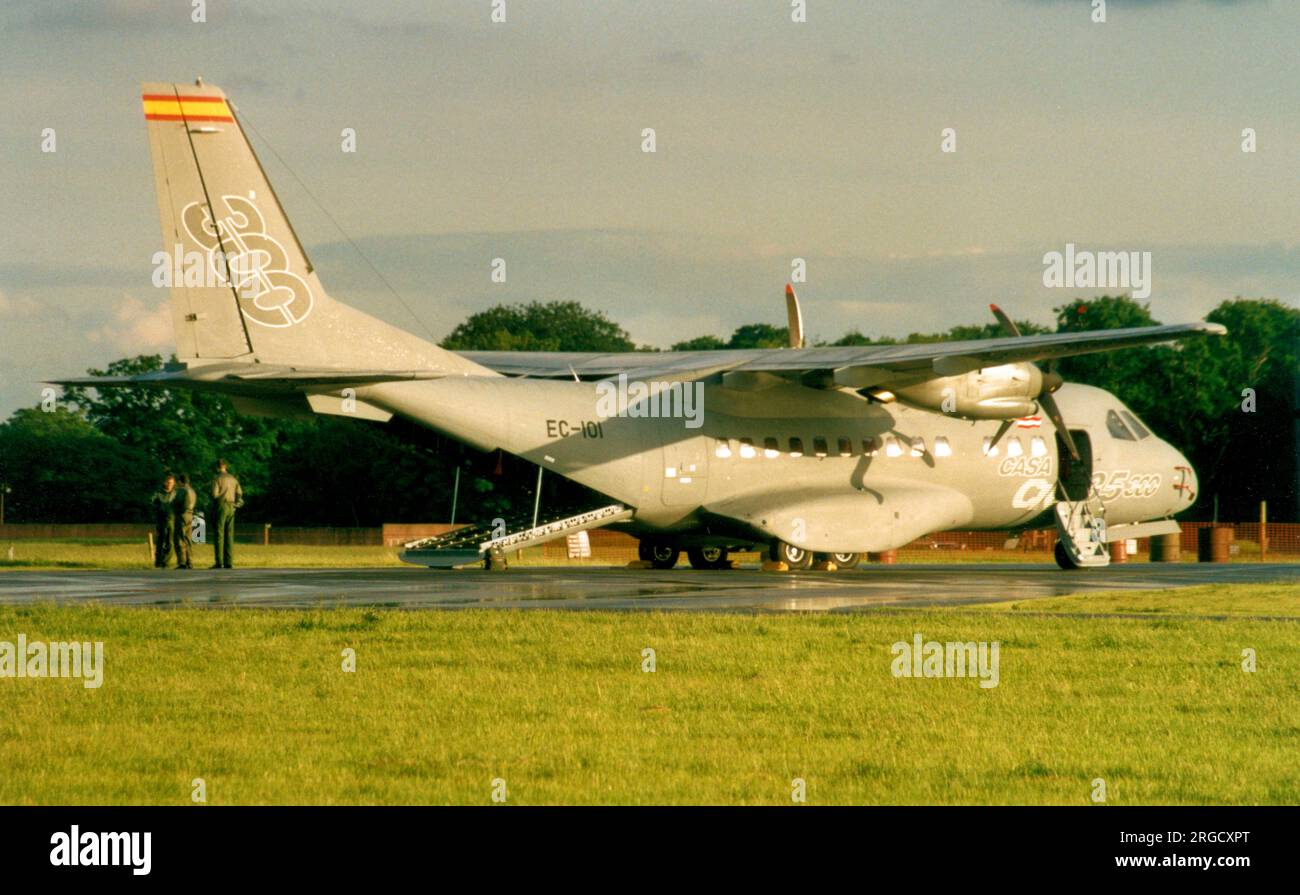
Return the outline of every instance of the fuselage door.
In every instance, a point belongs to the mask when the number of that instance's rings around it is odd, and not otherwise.
[[[1057,433],[1056,439],[1060,468],[1060,482],[1068,500],[1073,501],[1080,501],[1087,498],[1091,482],[1093,467],[1093,456],[1090,436],[1086,431],[1072,428],[1070,431],[1080,455],[1080,461],[1075,461]]]
[[[700,505],[705,497],[708,460],[707,454],[709,438],[696,436],[669,443],[663,447],[662,490],[662,501],[666,506]]]

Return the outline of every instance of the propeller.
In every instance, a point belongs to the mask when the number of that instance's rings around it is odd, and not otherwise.
[[[1063,380],[1057,371],[1058,359],[1054,358],[1049,362],[1048,369],[1043,375],[1043,385],[1037,400],[1040,407],[1051,420],[1058,434],[1074,461],[1080,461],[1081,456],[1053,395],[1063,384]],[[1020,337],[1021,333],[1014,321],[996,304],[990,304],[990,309],[1006,333],[1013,337]],[[995,446],[1000,439],[1010,427],[1012,421],[1006,420],[999,428],[990,445]]]

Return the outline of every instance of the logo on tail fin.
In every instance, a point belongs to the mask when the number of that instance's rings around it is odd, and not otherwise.
[[[221,282],[234,285],[242,313],[249,320],[260,325],[279,328],[291,326],[306,319],[314,304],[311,289],[305,280],[289,270],[288,256],[282,244],[266,232],[265,220],[250,196],[225,195],[218,201],[224,211],[214,223],[206,202],[196,201],[186,206],[182,214],[184,226],[192,240],[207,251],[209,267]]]

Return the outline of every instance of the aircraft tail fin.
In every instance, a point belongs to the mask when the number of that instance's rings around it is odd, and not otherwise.
[[[329,298],[240,124],[236,110],[219,88],[199,82],[194,84],[144,83],[142,99],[152,156],[163,237],[163,252],[155,256],[155,285],[170,285],[178,358],[189,363],[258,362],[324,367],[424,369],[492,375],[489,371],[413,335]]]

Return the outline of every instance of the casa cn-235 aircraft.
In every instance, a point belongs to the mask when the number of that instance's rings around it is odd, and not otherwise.
[[[662,569],[675,566],[683,549],[696,568],[729,568],[728,552],[759,549],[791,569],[810,568],[818,560],[853,568],[865,553],[892,550],[934,532],[953,529],[1018,529],[1054,521],[1060,536],[1055,557],[1063,568],[1106,565],[1112,540],[1178,532],[1173,515],[1192,504],[1198,481],[1186,457],[1154,434],[1110,392],[1062,382],[1053,365],[1061,357],[1226,333],[1220,325],[1203,323],[1025,336],[995,307],[1006,337],[932,344],[803,348],[796,299],[787,288],[793,347],[780,349],[608,353],[451,352],[333,299],[325,291],[223,92],[199,79],[195,84],[145,83],[143,99],[166,256],[199,260],[200,272],[175,270],[170,295],[179,362],[156,374],[65,379],[58,384],[184,388],[227,394],[240,412],[264,415],[338,414],[382,422],[401,416],[480,450],[506,451],[608,496],[609,504],[566,518],[490,532],[478,527],[408,544],[403,559],[435,567],[502,558],[510,550],[600,525],[618,526],[639,538],[641,558]]]

